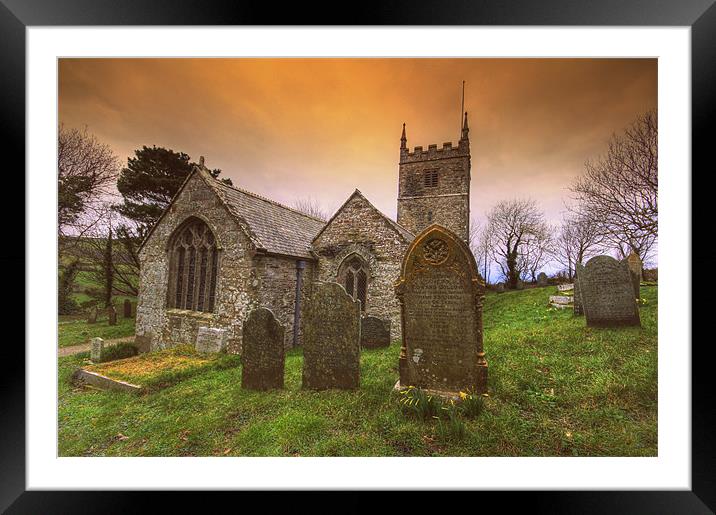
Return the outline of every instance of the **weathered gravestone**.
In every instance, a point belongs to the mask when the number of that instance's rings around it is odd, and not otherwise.
[[[199,327],[195,343],[195,350],[200,353],[217,353],[226,351],[227,339],[227,333],[226,329],[205,327]]]
[[[117,313],[115,308],[114,305],[110,305],[107,309],[108,321],[108,325],[113,326],[117,324]]]
[[[98,312],[98,310],[96,306],[91,308],[88,317],[87,322],[88,324],[92,324],[97,322]]]
[[[557,285],[557,289],[560,293],[561,292],[569,291],[574,289],[574,284],[572,283],[566,283],[564,284]]]
[[[280,389],[284,387],[284,364],[285,360],[284,339],[284,329],[269,309],[259,308],[251,312],[243,324],[242,363],[242,388],[253,390],[261,390]]]
[[[95,337],[97,338],[92,338],[91,343],[90,357],[91,361],[99,363],[101,361],[104,348],[104,340],[101,338]]]
[[[642,275],[642,263],[639,257],[636,253],[632,252],[628,257],[624,259],[630,271],[634,292],[635,298],[638,299],[640,298],[640,287]]]
[[[151,350],[152,332],[141,335],[135,335],[135,339],[134,344],[137,349],[138,353],[146,353]]]
[[[443,395],[454,396],[461,391],[486,392],[488,367],[483,348],[482,310],[484,297],[484,283],[478,272],[473,255],[463,240],[449,230],[435,224],[427,228],[413,240],[403,259],[400,278],[396,284],[396,292],[401,308],[403,339],[399,361],[400,378],[398,387],[418,387]]]
[[[504,283],[501,282],[497,284],[495,289],[497,293],[504,293],[505,291],[505,287]]]
[[[123,317],[126,318],[131,318],[132,316],[132,303],[128,300],[130,299],[125,299],[123,305]]]
[[[581,267],[581,263],[577,263],[575,267],[574,285],[573,292],[573,298],[574,296],[573,305],[573,309],[574,315],[583,315],[583,311],[581,295],[579,285],[579,278],[577,274],[577,269]]]
[[[308,303],[304,319],[303,334],[304,357],[303,372],[303,388],[321,390],[334,388],[341,389],[354,389],[359,387],[360,383],[359,365],[360,355],[360,302],[348,295],[343,287],[336,283],[317,283]]]
[[[546,286],[548,282],[548,278],[546,274],[544,272],[540,272],[537,276],[537,284],[540,286]]]
[[[588,326],[623,326],[640,325],[640,321],[638,307],[635,299],[631,272],[626,262],[621,262],[609,256],[602,255],[591,258],[584,266],[577,264],[577,281],[582,307]]]
[[[361,321],[361,347],[366,348],[373,348],[386,347],[390,345],[390,337],[391,321],[372,316],[366,316]]]

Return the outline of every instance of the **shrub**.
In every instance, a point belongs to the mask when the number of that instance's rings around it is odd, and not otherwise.
[[[128,343],[120,343],[118,344],[109,346],[103,349],[101,362],[115,361],[116,360],[132,357],[137,355],[138,351],[135,345]]]
[[[75,314],[79,309],[79,307],[72,296],[74,284],[78,273],[79,261],[75,259],[69,263],[61,273],[60,276],[58,286],[58,314],[62,315]]]

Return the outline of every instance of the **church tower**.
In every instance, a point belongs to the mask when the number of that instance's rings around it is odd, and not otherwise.
[[[415,147],[414,152],[409,152],[404,124],[401,138],[399,172],[399,186],[397,210],[397,222],[414,234],[418,234],[429,225],[437,223],[453,231],[469,244],[470,194],[470,165],[469,131],[466,111],[461,129],[461,137],[456,148],[451,142],[443,143],[442,149],[431,143],[426,151],[420,146]]]

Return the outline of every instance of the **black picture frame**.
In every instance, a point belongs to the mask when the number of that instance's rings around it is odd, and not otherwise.
[[[0,99],[4,137],[1,141],[6,164],[5,187],[15,191],[3,203],[7,224],[5,237],[24,242],[24,225],[17,222],[19,205],[13,205],[11,197],[22,203],[25,165],[25,72],[26,26],[153,25],[414,25],[685,26],[691,27],[692,75],[692,169],[712,170],[710,129],[716,104],[716,7],[713,0],[605,0],[551,0],[542,2],[494,0],[460,0],[447,3],[396,1],[326,6],[301,2],[279,6],[267,2],[139,0],[0,0]],[[530,511],[561,513],[712,513],[716,508],[716,453],[714,447],[714,389],[710,380],[712,363],[708,358],[709,338],[692,339],[692,491],[644,491],[524,492],[480,493],[483,499],[498,500],[503,508],[520,502],[530,505]],[[6,342],[3,357],[6,365],[0,377],[2,437],[0,443],[0,509],[9,513],[136,512],[138,506],[148,506],[139,492],[25,492],[25,356],[23,347]],[[17,312],[19,292],[25,291],[18,273],[5,284],[18,294],[2,297],[3,313]],[[708,203],[692,199],[692,235],[699,234],[700,224],[709,223]],[[2,257],[4,268],[25,269],[24,245],[14,244],[15,251]],[[189,507],[187,494],[157,494],[165,510],[174,503]],[[706,251],[692,258],[692,270],[710,270],[715,262]],[[697,303],[692,299],[692,320],[707,320],[708,302]],[[698,174],[692,173],[692,190],[708,195],[708,188],[693,188]],[[670,342],[660,341],[660,345],[675,346],[690,345],[690,341]],[[424,496],[411,496],[410,502],[423,504]],[[356,509],[361,502],[343,504]]]

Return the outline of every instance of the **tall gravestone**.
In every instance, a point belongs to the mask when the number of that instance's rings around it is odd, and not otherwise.
[[[366,316],[361,321],[361,348],[371,348],[388,347],[390,344],[390,339],[391,321],[372,316]]]
[[[107,309],[108,321],[108,325],[113,326],[117,324],[117,313],[115,308],[114,305],[110,305]]]
[[[129,299],[125,299],[123,305],[123,317],[126,318],[131,318],[132,316],[132,304]]]
[[[98,312],[97,306],[93,306],[90,310],[87,321],[88,324],[93,324],[97,322]]]
[[[584,266],[577,264],[577,284],[579,285],[580,297],[587,325],[599,327],[620,326],[636,326],[640,325],[639,311],[634,294],[632,274],[626,261],[619,261],[609,256],[602,255],[591,258]]]
[[[260,308],[252,311],[244,322],[242,332],[243,337],[242,350],[242,388],[253,390],[261,390],[280,389],[284,387],[284,365],[285,361],[284,338],[285,331],[283,327],[276,319],[271,310],[264,308]]]
[[[631,277],[633,285],[634,290],[635,298],[640,299],[640,287],[642,276],[642,264],[641,260],[637,254],[632,251],[628,257],[624,260],[629,268],[631,273]]]
[[[401,308],[403,339],[399,361],[400,387],[414,386],[446,395],[454,395],[461,391],[486,392],[488,367],[483,347],[482,311],[484,298],[484,283],[478,272],[474,257],[465,242],[451,231],[435,224],[426,229],[413,240],[403,259],[400,278],[396,284],[396,292]]]
[[[304,317],[303,334],[303,353],[304,357],[302,382],[304,388],[316,390],[335,389],[354,389],[360,386],[360,302],[348,295],[343,287],[336,283],[317,283],[307,304]]]

